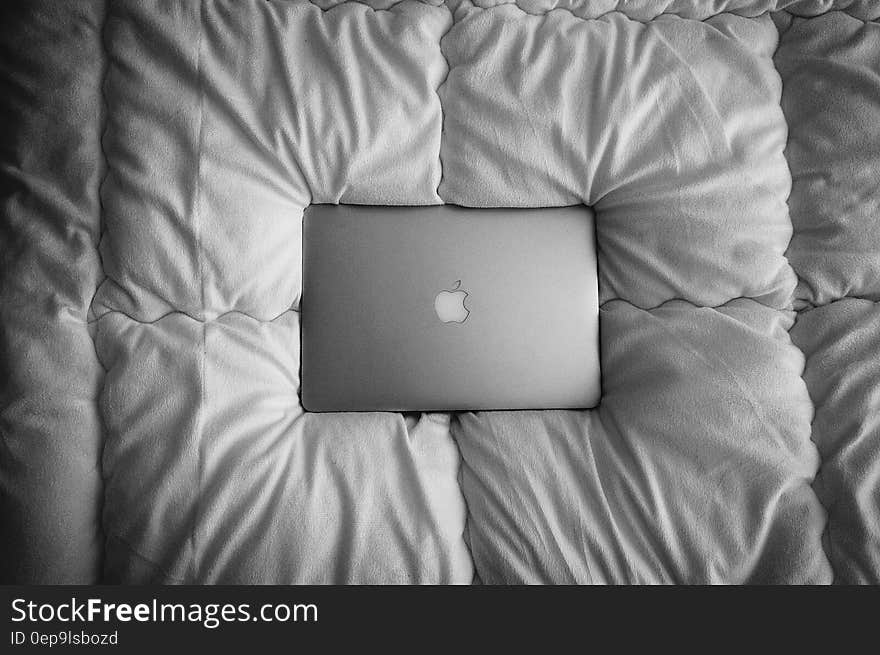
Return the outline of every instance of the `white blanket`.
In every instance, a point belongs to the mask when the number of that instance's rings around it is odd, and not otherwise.
[[[880,228],[876,118],[880,115],[880,6],[861,0],[557,0],[210,1],[14,2],[0,8],[2,96],[0,320],[0,581],[452,583],[489,582],[877,582],[880,578],[880,439],[877,372]],[[298,404],[302,210],[311,202],[426,205],[523,206],[591,205],[597,213],[603,397],[596,411],[441,414],[308,414]]]

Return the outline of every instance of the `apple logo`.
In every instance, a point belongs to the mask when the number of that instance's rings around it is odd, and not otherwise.
[[[461,280],[457,280],[451,289],[442,291],[435,296],[434,306],[437,317],[444,323],[463,323],[468,317],[470,312],[466,307],[464,303],[466,298],[469,294],[465,291],[460,289],[461,284]]]

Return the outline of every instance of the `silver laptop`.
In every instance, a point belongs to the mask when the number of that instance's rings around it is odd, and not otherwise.
[[[454,206],[400,207],[312,205],[305,211],[303,233],[303,291],[301,303],[301,401],[307,411],[403,411],[584,408],[595,406],[600,397],[597,261],[593,213],[585,206],[544,209],[471,209]]]

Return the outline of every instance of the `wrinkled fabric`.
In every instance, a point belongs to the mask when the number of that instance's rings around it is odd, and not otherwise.
[[[770,17],[753,20],[724,15],[702,23],[666,16],[646,25],[616,14],[588,22],[561,11],[533,17],[509,4],[488,10],[461,10],[443,45],[452,69],[440,95],[444,101],[443,180],[439,190],[445,201],[472,206],[551,206],[583,203],[596,207],[601,302],[620,297],[646,309],[678,297],[702,305],[719,305],[743,295],[782,309],[789,305],[796,277],[783,256],[792,232],[785,200],[791,188],[785,157],[786,125],[779,103],[781,84],[771,59],[778,35]]]
[[[795,234],[787,255],[800,276],[797,293],[800,304],[826,304],[849,295],[880,301],[880,130],[874,129],[880,122],[880,23],[865,23],[839,12],[807,20],[796,18],[786,26],[775,61],[785,81],[783,105],[791,125],[787,155],[794,182],[790,202]]]
[[[0,11],[0,209],[0,499],[0,583],[94,583],[99,579],[103,540],[100,522],[101,493],[101,428],[96,402],[103,378],[86,323],[89,304],[99,281],[101,268],[97,250],[100,216],[98,189],[104,168],[100,150],[102,109],[100,89],[104,63],[99,37],[103,19],[104,3],[55,3],[3,2]]]
[[[452,19],[447,9],[409,1],[379,12],[359,3],[349,3],[324,11],[307,2],[172,2],[162,11],[152,2],[112,2],[105,35],[110,63],[105,88],[110,119],[104,142],[109,168],[103,191],[106,227],[101,246],[106,279],[94,299],[96,313],[116,309],[148,322],[174,310],[208,321],[227,311],[241,311],[264,321],[274,318],[299,303],[302,211],[309,203],[438,204],[441,115],[436,89],[447,72],[438,41]]]
[[[104,139],[110,172],[103,188],[107,225],[101,246],[107,279],[96,294],[97,348],[109,373],[101,404],[107,427],[104,527],[108,534],[107,579],[121,582],[470,583],[474,572],[464,541],[464,501],[457,484],[458,454],[448,430],[449,416],[423,415],[407,423],[401,415],[305,415],[299,403],[299,326],[296,311],[301,290],[301,210],[311,202],[438,204],[441,111],[436,90],[447,72],[438,39],[452,21],[448,9],[407,1],[382,12],[354,2],[323,11],[310,3],[172,2],[173,11],[162,13],[152,3],[114,3],[105,36],[110,62],[106,92],[111,121]]]
[[[876,583],[880,566],[876,368],[878,280],[877,205],[878,32],[879,4],[862,0],[409,0],[54,2],[4,3],[0,24],[5,132],[0,140],[0,517],[2,581],[156,583],[676,583]],[[596,213],[603,399],[591,411],[310,414],[300,407],[299,344],[303,209],[311,203],[506,206],[590,205]]]
[[[867,300],[847,298],[801,314],[792,332],[793,339],[808,357],[804,376],[816,406],[812,435],[823,461],[815,486],[822,504],[830,509],[826,535],[826,549],[834,569],[836,582],[847,584],[880,584],[880,357],[880,306]]]
[[[579,412],[486,412],[462,414],[452,422],[463,460],[462,483],[469,509],[468,534],[477,570],[483,583],[828,583],[832,575],[820,543],[826,516],[810,487],[819,461],[809,437],[812,408],[801,374],[804,358],[787,337],[793,316],[739,299],[718,309],[698,308],[678,300],[648,312],[618,300],[602,307],[603,398],[599,410]]]
[[[254,584],[271,580],[280,583],[471,582],[472,566],[462,538],[466,507],[457,485],[458,453],[448,436],[448,416],[427,414],[408,424],[400,414],[306,414],[299,405],[298,313],[289,311],[273,321],[261,322],[235,311],[205,324],[178,312],[146,325],[113,311],[98,322],[97,350],[108,372],[100,403],[108,428],[103,462],[106,478],[104,521],[108,533],[107,580],[117,582],[157,583],[184,582]]]
[[[672,15],[695,20],[702,20],[725,13],[750,17],[756,17],[769,12],[785,11],[795,15],[810,16],[820,15],[830,11],[844,11],[863,20],[880,18],[880,8],[874,0],[452,0],[451,5],[470,2],[482,8],[489,8],[505,4],[515,5],[527,13],[540,15],[556,9],[567,11],[581,19],[596,19],[613,12],[622,14],[634,20],[650,21],[664,15]]]

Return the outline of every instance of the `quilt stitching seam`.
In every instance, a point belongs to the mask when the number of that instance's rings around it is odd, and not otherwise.
[[[98,145],[104,168],[98,186],[98,232],[95,246],[101,275],[106,276],[100,246],[103,238],[105,223],[105,210],[102,191],[110,170],[109,161],[104,146],[104,137],[109,127],[110,109],[105,87],[110,72],[109,50],[106,43],[106,32],[110,16],[110,6],[109,1],[104,4],[103,19],[98,34],[103,57],[101,77],[99,88],[101,113],[99,117],[101,123],[99,131]],[[103,516],[106,503],[106,479],[104,469],[104,453],[109,435],[106,419],[103,414],[101,401],[107,382],[106,378],[108,370],[100,356],[97,345],[97,333],[90,333],[91,339],[95,354],[95,358],[101,368],[102,376],[96,395],[96,414],[100,428],[100,450],[97,464],[101,481],[101,491],[99,497],[102,507],[96,512],[98,523],[98,533],[102,550],[99,556],[98,580],[103,582],[107,548],[107,541],[110,535],[105,532]],[[86,312],[85,326],[88,332],[91,322],[88,318],[94,299],[103,281],[98,281]]]
[[[768,10],[752,15],[744,14],[733,11],[720,11],[701,19],[693,17],[683,16],[679,14],[663,12],[650,19],[642,19],[634,18],[618,8],[606,12],[594,17],[580,15],[568,7],[556,6],[543,11],[528,10],[522,7],[515,0],[486,7],[471,3],[474,8],[480,11],[492,11],[503,7],[512,6],[525,15],[546,19],[552,12],[562,12],[567,13],[577,19],[585,22],[602,21],[608,17],[618,14],[622,16],[627,20],[645,25],[649,25],[664,16],[686,21],[701,22],[706,22],[719,16],[728,15],[749,19],[756,19],[773,12]],[[350,2],[359,0],[346,0]]]
[[[443,99],[440,92],[442,87],[447,83],[452,70],[449,59],[443,49],[443,41],[456,25],[455,15],[444,2],[444,7],[449,11],[451,18],[451,24],[438,41],[438,50],[446,65],[446,74],[436,88],[436,93],[440,110],[440,135],[438,147],[438,159],[440,171],[440,176],[435,190],[435,194],[445,205],[445,201],[440,194],[440,189],[443,184],[445,167],[444,166],[442,153],[443,149],[443,143],[445,132],[445,126],[446,112],[443,105]]]
[[[190,546],[191,552],[190,575],[193,580],[198,580],[198,559],[197,536],[201,507],[201,497],[203,466],[202,437],[204,425],[206,362],[206,328],[205,281],[203,257],[201,195],[202,187],[201,183],[204,131],[205,96],[203,86],[203,73],[202,44],[205,18],[204,9],[204,2],[199,2],[199,31],[196,48],[197,67],[196,84],[199,101],[197,148],[197,159],[195,175],[192,208],[194,223],[196,256],[200,282],[200,295],[202,324],[199,378],[199,405],[195,427],[196,469],[196,487],[194,491],[194,500],[193,518],[190,528]]]

